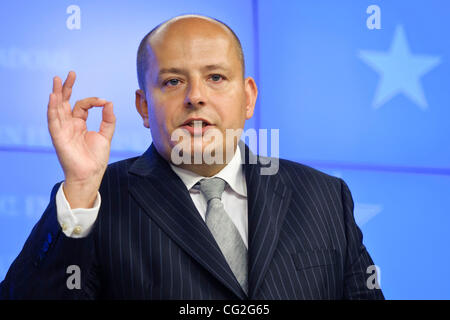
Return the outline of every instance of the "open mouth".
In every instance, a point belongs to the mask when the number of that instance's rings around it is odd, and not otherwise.
[[[185,129],[192,134],[202,134],[215,125],[212,124],[204,119],[188,119],[181,127]]]
[[[204,120],[192,120],[184,123],[183,126],[196,127],[205,127],[212,124]]]

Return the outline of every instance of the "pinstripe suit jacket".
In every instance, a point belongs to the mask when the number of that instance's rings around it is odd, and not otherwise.
[[[244,165],[248,193],[249,275],[249,296],[245,295],[205,223],[196,209],[184,184],[152,145],[142,156],[110,164],[101,183],[102,205],[95,225],[88,238],[76,239],[66,237],[57,221],[55,199],[58,183],[52,190],[50,202],[42,217],[33,229],[20,254],[13,263],[0,287],[0,298],[77,299],[358,299],[384,299],[381,289],[367,289],[367,266],[374,264],[362,242],[362,233],[354,221],[352,196],[344,181],[303,165],[285,160],[280,160],[278,173],[274,175],[260,175],[261,163]],[[69,290],[66,284],[69,275],[66,268],[71,265],[79,265],[81,288]],[[250,152],[246,145],[241,145],[246,156]]]

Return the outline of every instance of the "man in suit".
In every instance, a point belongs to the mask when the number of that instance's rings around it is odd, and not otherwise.
[[[140,89],[136,91],[136,106],[145,126],[151,130],[153,143],[142,156],[107,165],[115,123],[112,103],[95,97],[78,101],[72,110],[69,101],[75,79],[75,72],[70,72],[64,84],[55,76],[48,107],[48,125],[57,154],[65,174],[65,180],[53,188],[49,204],[0,286],[0,298],[113,299],[384,299],[381,290],[369,285],[368,268],[374,264],[362,241],[362,233],[354,221],[352,196],[344,181],[292,161],[280,160],[277,174],[261,175],[263,166],[242,142],[232,139],[232,156],[221,163],[191,162],[173,163],[173,152],[179,142],[172,139],[177,130],[183,131],[183,154],[190,160],[210,149],[215,154],[229,152],[229,142],[201,139],[214,129],[225,136],[226,129],[240,130],[253,114],[257,93],[256,84],[251,77],[244,78],[244,59],[238,37],[224,24],[208,17],[187,15],[174,18],[158,26],[143,39],[139,48],[137,63]],[[95,106],[104,107],[99,132],[86,131],[87,110]],[[206,143],[197,145],[196,138]]]

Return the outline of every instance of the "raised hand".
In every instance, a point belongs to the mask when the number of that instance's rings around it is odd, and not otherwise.
[[[116,119],[113,110],[113,103],[94,97],[87,98],[77,101],[72,109],[69,101],[76,76],[74,71],[70,71],[63,85],[59,77],[53,77],[53,91],[50,95],[47,114],[49,131],[60,163],[66,176],[63,189],[71,208],[90,208],[93,204],[108,162],[112,137],[114,132]],[[99,131],[87,131],[86,121],[88,116],[88,110],[93,107],[103,107],[102,114],[102,120]]]

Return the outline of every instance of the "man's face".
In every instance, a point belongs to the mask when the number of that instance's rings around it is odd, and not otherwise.
[[[151,48],[149,66],[146,76],[146,98],[148,105],[148,123],[150,127],[154,144],[160,154],[169,160],[172,149],[179,141],[172,141],[171,137],[175,130],[182,128],[193,138],[194,134],[193,126],[200,126],[200,122],[190,122],[190,119],[204,119],[202,135],[209,130],[219,130],[225,138],[227,129],[242,129],[245,123],[253,114],[254,103],[256,98],[256,86],[251,78],[244,79],[242,75],[242,69],[237,50],[231,36],[223,27],[210,22],[198,21],[177,22],[154,35],[150,40]],[[192,139],[192,150],[194,150],[194,139]],[[203,143],[203,151],[208,144]],[[225,143],[223,149],[225,160]]]

